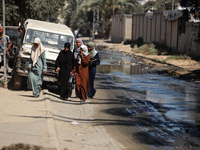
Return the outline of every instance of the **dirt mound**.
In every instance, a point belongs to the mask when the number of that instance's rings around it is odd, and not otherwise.
[[[9,146],[4,146],[6,147],[1,148],[1,150],[53,150],[55,149],[50,149],[44,148],[40,146],[31,145],[20,143],[16,144],[13,144]]]

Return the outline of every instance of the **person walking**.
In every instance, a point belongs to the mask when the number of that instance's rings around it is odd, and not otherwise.
[[[71,95],[71,86],[69,82],[70,74],[73,69],[74,65],[74,57],[73,53],[70,49],[70,43],[65,43],[64,46],[64,50],[60,51],[60,52],[56,60],[56,65],[55,63],[56,68],[56,72],[59,72],[59,77],[58,81],[59,81],[60,98],[63,100],[67,99],[69,95],[70,97]]]
[[[90,41],[87,45],[90,56],[89,69],[89,87],[87,96],[91,98],[93,98],[94,94],[95,96],[96,91],[94,87],[94,81],[96,73],[96,66],[100,64],[100,58],[98,53],[95,49],[95,47],[93,43],[91,42]]]
[[[88,98],[87,97],[89,82],[89,73],[88,66],[90,59],[90,54],[89,56],[87,46],[82,44],[80,47],[80,52],[77,56],[77,57],[73,71],[72,70],[71,75],[75,75],[76,77],[76,91],[78,96],[81,101],[82,102],[86,102],[84,101]]]
[[[77,40],[76,38],[76,46],[73,51],[74,55],[75,63],[77,61],[78,57],[81,57],[77,55],[80,53],[80,48],[82,44],[83,46],[83,42],[82,39],[78,38]],[[73,76],[73,83],[75,83],[76,78],[77,77]],[[75,92],[77,98],[78,96],[76,88],[76,85],[75,88]]]
[[[90,29],[89,38],[89,40],[94,40],[93,35],[93,31],[94,30]]]
[[[84,45],[82,39],[78,38],[77,40],[76,38],[76,49],[75,47],[73,51],[75,60],[79,59],[77,58],[79,53],[80,53],[81,44],[82,45]],[[80,56],[79,55],[79,57],[80,57]]]
[[[74,32],[75,39],[76,38],[78,38],[79,30],[80,29],[76,29]]]
[[[3,64],[3,60],[4,50],[4,44],[3,31],[3,27],[0,27],[0,69]],[[7,56],[9,50],[11,46],[11,42],[9,36],[5,35],[5,44],[6,52],[5,52]],[[7,67],[6,65],[7,69],[6,67],[8,73],[8,60],[6,60],[7,62]]]
[[[95,34],[95,39],[99,38],[98,37],[98,31],[96,30],[94,34]]]
[[[28,89],[32,89],[34,98],[35,97],[39,97],[40,93],[42,89],[43,78],[43,74],[46,74],[47,69],[46,58],[45,51],[43,46],[39,38],[35,38],[34,41],[33,45],[31,49],[31,55],[29,61],[29,73],[27,83],[27,87]]]

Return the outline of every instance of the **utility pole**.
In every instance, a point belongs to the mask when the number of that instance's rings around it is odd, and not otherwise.
[[[113,4],[113,14],[114,16],[115,4],[115,0],[112,0]]]
[[[95,8],[93,10],[93,30],[92,35],[94,39],[94,36],[96,29],[98,32],[99,26],[99,10]]]
[[[165,9],[166,5],[165,4],[165,0],[164,1],[164,6],[163,11],[167,10]]]
[[[3,37],[4,45],[3,49],[4,51],[4,59],[3,57],[4,61],[4,84],[3,82],[4,86],[3,84],[4,88],[7,88],[7,71],[6,56],[5,41],[6,41],[5,34],[5,0],[2,0],[3,8]]]
[[[172,0],[172,10],[174,10],[174,0]]]
[[[79,8],[78,9],[79,5],[79,0],[76,0],[77,6],[77,12],[78,14],[78,10]]]

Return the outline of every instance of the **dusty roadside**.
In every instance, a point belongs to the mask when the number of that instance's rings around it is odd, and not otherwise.
[[[108,122],[109,118],[106,120],[105,118],[97,119],[95,117],[96,111],[96,107],[101,104],[97,99],[106,99],[105,95],[101,91],[100,89],[95,99],[88,99],[85,104],[81,104],[79,99],[75,97],[73,92],[72,97],[65,101],[61,100],[58,95],[45,89],[42,92],[39,98],[34,98],[32,95],[32,91],[22,90],[16,91],[9,89],[0,88],[0,150],[4,147],[9,147],[12,149],[17,149],[12,147],[23,147],[22,150],[28,149],[27,148],[26,144],[32,147],[36,146],[35,150],[36,149],[45,150],[55,149],[60,150],[75,150],[73,149],[91,150],[95,149],[100,150],[119,150],[124,148],[123,144],[119,143],[108,134],[104,127],[104,123]]]
[[[76,149],[89,150],[119,150],[124,149],[128,150],[133,148],[138,149],[151,149],[150,146],[136,140],[132,139],[132,136],[128,136],[122,132],[122,128],[130,124],[122,118],[120,118],[105,111],[113,107],[120,108],[122,103],[117,97],[120,95],[120,91],[116,92],[116,89],[108,89],[103,87],[102,84],[106,82],[104,79],[97,75],[95,86],[96,86],[97,93],[93,99],[89,99],[83,104],[81,104],[79,99],[75,97],[74,91],[72,97],[64,101],[60,99],[58,94],[56,94],[54,87],[51,87],[43,90],[39,98],[34,98],[32,95],[32,91],[26,90],[16,90],[0,88],[0,149],[5,150],[7,146],[10,150],[17,149],[25,150],[30,148],[34,150],[72,150]]]
[[[130,45],[125,45],[121,43],[120,44],[116,43],[110,43],[110,41],[108,40],[97,39],[93,41],[96,45],[97,49],[108,50],[122,53],[127,56],[134,57],[134,58],[143,62],[146,64],[151,66],[156,70],[163,73],[180,79],[185,79],[183,80],[199,83],[200,81],[200,62],[190,59],[182,59],[176,60],[170,59],[165,61],[167,62],[163,63],[159,63],[171,56],[167,55],[145,55],[141,53],[134,53],[131,49]],[[157,61],[159,60],[160,62]]]
[[[48,87],[48,89],[44,89],[41,93],[39,98],[34,98],[32,95],[32,91],[26,89],[18,90],[13,90],[9,84],[8,89],[0,87],[0,149],[2,150],[11,149],[9,150],[17,149],[28,150],[26,149],[41,150],[72,150],[76,149],[89,150],[115,150],[128,149],[127,142],[125,141],[120,142],[111,135],[112,132],[115,136],[115,124],[119,123],[111,116],[107,116],[103,111],[105,106],[109,103],[113,101],[112,97],[108,96],[112,93],[106,93],[109,92],[98,84],[105,81],[102,79],[96,84],[97,88],[97,93],[93,99],[89,99],[83,104],[81,104],[79,99],[75,97],[75,92],[73,91],[72,97],[65,101],[61,100],[56,92],[55,87]],[[108,132],[105,127],[109,126],[112,130]],[[0,68],[0,74],[3,75],[3,68]],[[135,143],[133,140],[129,143]],[[8,80],[10,80],[10,76],[8,76]],[[121,134],[117,134],[119,138]]]

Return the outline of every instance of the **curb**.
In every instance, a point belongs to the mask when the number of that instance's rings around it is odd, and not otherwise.
[[[46,89],[43,89],[43,93],[45,102],[46,112],[47,125],[48,129],[48,133],[50,140],[50,141],[52,148],[57,148],[55,149],[60,150],[59,147],[59,143],[58,141],[56,129],[54,120],[53,111],[50,99],[46,94],[47,93],[48,93]]]

